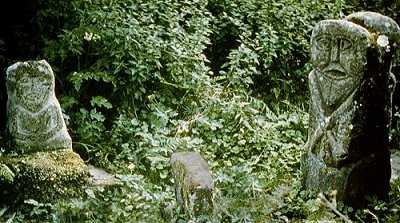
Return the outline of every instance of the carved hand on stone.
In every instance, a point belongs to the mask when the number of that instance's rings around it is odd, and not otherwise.
[[[346,126],[346,121],[351,118],[353,111],[357,106],[354,102],[354,96],[356,92],[354,90],[336,110],[331,113],[325,111],[321,93],[317,90],[311,95],[312,107],[314,114],[317,113],[318,120],[316,123],[316,127],[314,130],[310,130],[310,136],[305,146],[306,150],[315,154],[323,154],[321,158],[329,165],[336,166],[346,159],[348,155],[348,149],[344,139],[349,136],[351,130],[351,126]],[[314,70],[309,76],[310,80],[310,86],[312,89],[318,89],[318,83],[315,79],[318,77]],[[328,148],[321,153],[319,145],[323,139]],[[339,135],[335,134],[337,128],[343,128],[342,130],[343,134]],[[346,113],[348,113],[347,118]]]
[[[58,131],[62,129],[61,118],[56,110],[55,106],[49,106],[35,114],[33,114],[21,108],[18,113],[17,124],[18,133],[17,137],[20,139],[28,139],[35,142],[40,142],[41,140],[50,138]]]

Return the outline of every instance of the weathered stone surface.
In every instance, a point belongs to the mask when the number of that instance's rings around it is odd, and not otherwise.
[[[352,14],[343,20],[325,20],[320,22],[314,27],[311,39],[311,59],[314,68],[309,75],[310,101],[310,117],[308,139],[302,159],[303,183],[307,189],[315,191],[327,191],[336,190],[338,199],[356,206],[363,205],[366,200],[366,196],[377,196],[385,199],[389,190],[390,168],[390,156],[388,148],[388,131],[390,123],[391,98],[394,87],[394,76],[390,73],[392,56],[397,46],[396,39],[400,31],[396,23],[389,18],[376,13],[364,12]]]
[[[380,35],[385,35],[389,37],[394,44],[400,40],[399,25],[391,18],[375,12],[366,12],[357,12],[350,15],[345,18],[347,20],[366,28],[372,33]]]
[[[213,208],[213,198],[214,184],[207,164],[203,158],[198,153],[192,152],[179,152],[172,155],[170,161],[175,182],[176,197],[179,205],[187,212],[193,211],[196,214],[202,214],[211,212]]]
[[[121,182],[113,175],[109,173],[104,170],[91,165],[88,166],[90,175],[90,181],[91,185],[96,186],[109,186],[121,184]]]
[[[390,181],[393,182],[400,178],[400,151],[398,150],[396,150],[391,153],[391,159],[390,157],[391,163],[391,177]]]
[[[50,66],[45,60],[39,61],[18,62],[11,66],[7,70],[7,92],[8,96],[7,109],[7,116],[8,130],[11,138],[15,144],[14,148],[20,153],[27,153],[37,151],[48,151],[60,149],[72,149],[72,143],[64,122],[60,106],[54,92],[55,84],[54,75]]]
[[[48,152],[40,152],[12,157],[6,156],[0,157],[0,203],[4,202],[8,203],[11,202],[22,201],[26,199],[34,199],[43,202],[48,202],[58,198],[66,198],[79,195],[83,190],[83,186],[87,184],[89,177],[88,169],[79,155],[70,150],[59,150]]]

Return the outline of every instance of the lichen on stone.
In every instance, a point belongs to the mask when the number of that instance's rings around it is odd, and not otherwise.
[[[1,182],[6,183],[12,183],[14,180],[15,174],[9,169],[11,168],[7,168],[9,167],[3,164],[0,164],[0,185],[1,183]]]
[[[78,196],[83,190],[89,179],[89,175],[87,167],[79,155],[70,150],[60,150],[49,152],[39,152],[18,157],[0,157],[0,163],[8,166],[15,175],[13,182],[4,183],[0,183],[0,200],[4,198],[6,202],[17,200],[33,199],[44,202],[51,201],[60,198],[67,198],[73,196]]]
[[[302,158],[303,182],[306,189],[317,192],[329,192],[333,190],[337,190],[337,199],[353,205],[361,205],[365,204],[367,196],[376,196],[380,198],[386,198],[389,190],[390,166],[388,143],[388,131],[390,124],[391,116],[392,96],[395,85],[394,77],[391,73],[391,62],[393,51],[396,47],[393,43],[400,32],[399,26],[390,18],[374,12],[361,12],[352,14],[341,20],[323,20],[314,27],[311,39],[311,60],[314,68],[309,75],[310,103],[310,114],[308,138]]]
[[[7,127],[10,138],[14,144],[13,148],[15,152],[22,153],[26,153],[40,151],[46,151],[58,149],[72,149],[72,142],[67,130],[63,117],[60,105],[55,95],[55,78],[52,70],[50,66],[45,60],[40,61],[36,61],[18,62],[9,67],[6,72],[7,76],[6,84],[8,97],[7,106]]]
[[[43,202],[48,202],[60,198],[66,198],[79,195],[89,180],[88,168],[78,154],[72,152],[72,140],[68,133],[60,106],[55,94],[55,77],[49,64],[45,60],[37,61],[17,62],[7,69],[7,79],[6,83],[8,96],[7,107],[7,123],[8,135],[11,140],[5,154],[0,154],[0,202],[16,202],[27,199],[33,199]]]

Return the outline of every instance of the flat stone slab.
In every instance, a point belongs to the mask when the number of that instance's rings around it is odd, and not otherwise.
[[[119,184],[120,182],[114,175],[109,173],[102,169],[96,167],[92,165],[88,165],[89,172],[91,177],[90,182],[91,180],[91,185],[96,186],[109,186]]]

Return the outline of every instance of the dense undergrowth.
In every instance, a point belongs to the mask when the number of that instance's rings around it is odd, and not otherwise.
[[[301,190],[299,157],[306,137],[308,123],[306,78],[309,71],[309,36],[314,23],[326,18],[336,18],[364,6],[361,1],[229,0],[74,0],[66,1],[42,0],[38,21],[42,35],[43,53],[38,57],[47,59],[53,67],[57,76],[57,91],[64,111],[69,117],[69,131],[73,138],[74,148],[87,162],[116,173],[123,185],[103,188],[87,188],[84,197],[44,204],[30,199],[18,207],[5,207],[0,210],[0,216],[4,221],[13,222],[213,222],[309,222],[326,220],[337,221],[343,220],[334,210],[356,221],[399,222],[400,182],[394,182],[389,202],[373,201],[365,210],[355,210],[336,203],[334,197],[328,197],[333,209],[322,199]],[[169,168],[169,157],[175,151],[197,151],[209,162],[216,184],[215,210],[212,215],[195,218],[189,214],[181,214],[179,208],[175,208],[173,184]]]

